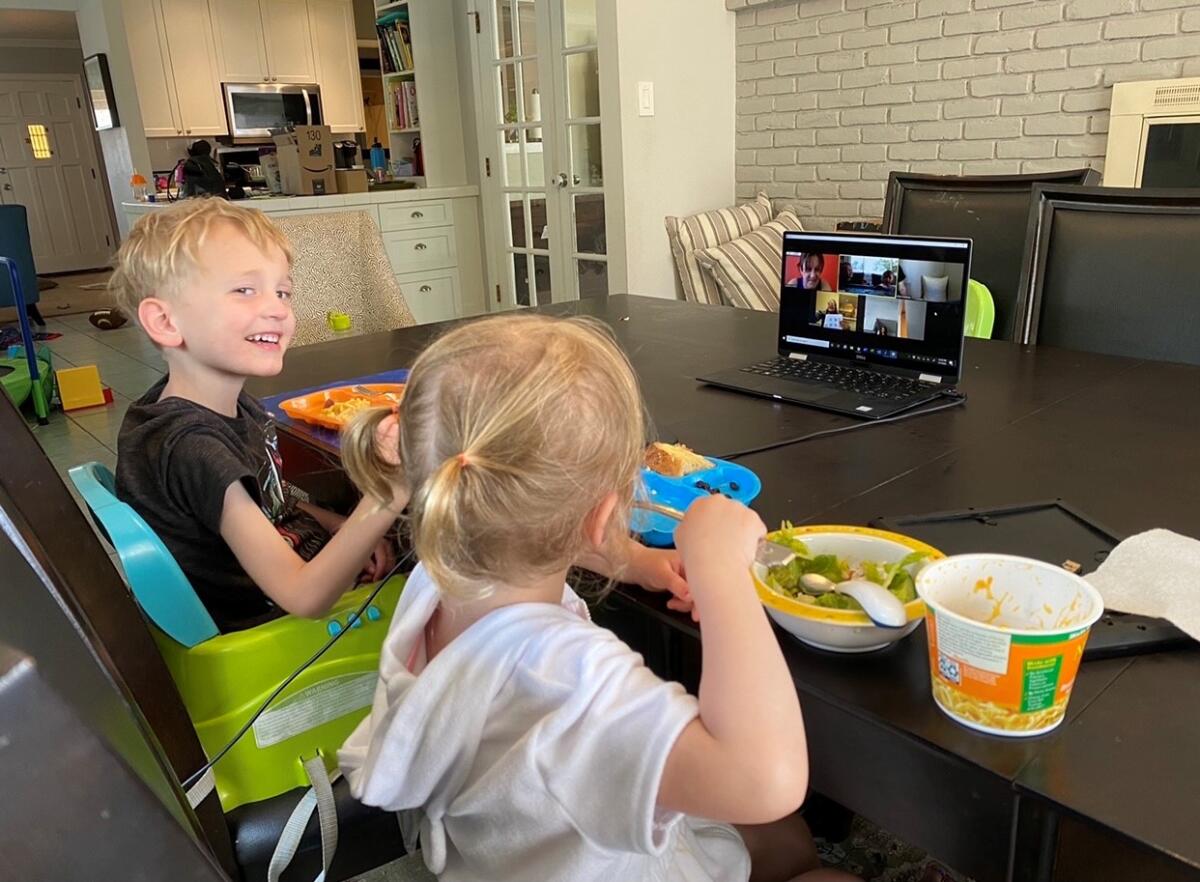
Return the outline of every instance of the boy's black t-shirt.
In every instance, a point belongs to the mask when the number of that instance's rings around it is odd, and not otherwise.
[[[225,494],[229,486],[238,480],[297,553],[308,561],[328,542],[329,534],[313,517],[299,508],[282,478],[273,422],[257,402],[243,391],[239,396],[236,417],[227,417],[199,404],[179,398],[160,399],[166,380],[162,379],[128,409],[118,437],[117,496],[136,510],[172,553],[222,633],[247,628],[284,614],[257,586],[219,533]]]

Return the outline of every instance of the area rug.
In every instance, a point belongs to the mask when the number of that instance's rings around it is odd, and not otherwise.
[[[955,873],[932,859],[928,855],[860,817],[854,817],[849,835],[841,842],[818,841],[818,852],[823,863],[827,866],[844,870],[870,882],[973,882],[968,877]]]
[[[9,346],[22,345],[21,333],[19,328],[15,327],[5,327],[0,329],[0,350],[6,350]],[[32,335],[35,342],[44,342],[54,340],[60,338],[63,334],[55,332],[38,332],[34,331]]]

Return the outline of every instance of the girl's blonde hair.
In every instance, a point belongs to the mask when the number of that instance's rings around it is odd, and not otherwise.
[[[289,240],[262,211],[240,206],[217,196],[182,200],[166,208],[154,208],[140,218],[123,241],[115,257],[115,268],[107,286],[119,309],[136,322],[140,301],[152,296],[169,297],[185,284],[200,263],[206,239],[215,224],[222,222],[231,224],[265,254],[272,245],[282,251],[290,267],[294,259]]]
[[[644,454],[646,423],[639,387],[631,366],[604,324],[585,318],[562,319],[530,314],[510,314],[458,326],[431,344],[414,363],[400,411],[400,468],[411,491],[410,526],[416,553],[440,588],[457,597],[481,596],[497,583],[517,584],[567,568],[584,548],[586,516],[612,491],[618,494],[618,505],[609,526],[609,537],[626,533],[635,483]],[[361,415],[342,436],[342,458],[349,475],[362,490],[388,503],[394,470],[376,449],[376,430],[390,411],[378,410]]]

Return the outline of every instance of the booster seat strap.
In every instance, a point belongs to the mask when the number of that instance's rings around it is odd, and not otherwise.
[[[268,882],[279,882],[281,876],[293,860],[314,809],[317,810],[321,836],[323,870],[313,882],[324,882],[336,851],[338,835],[336,809],[331,783],[341,775],[336,769],[331,777],[326,771],[322,758],[319,754],[304,762],[304,768],[312,786],[305,793],[294,809],[285,826],[273,854],[268,870]]]
[[[186,796],[190,806],[193,810],[215,789],[215,775],[213,770],[210,766],[194,785],[187,789]]]

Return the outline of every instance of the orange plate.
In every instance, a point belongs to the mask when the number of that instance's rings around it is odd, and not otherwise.
[[[333,405],[356,399],[366,400],[373,406],[390,406],[399,402],[403,395],[405,384],[387,383],[377,383],[338,387],[310,393],[283,401],[279,406],[290,418],[339,431],[358,410],[348,412],[343,415],[332,415],[328,412]],[[371,394],[366,394],[363,390],[368,390]]]

